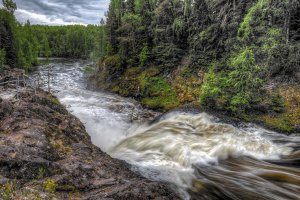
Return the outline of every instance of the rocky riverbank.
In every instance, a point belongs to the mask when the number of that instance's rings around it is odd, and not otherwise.
[[[163,184],[149,181],[131,172],[128,165],[122,161],[113,159],[92,144],[83,124],[66,110],[52,94],[39,90],[36,95],[33,90],[29,88],[23,88],[19,92],[17,100],[16,95],[16,89],[7,85],[0,88],[0,199],[120,199],[180,199],[168,186]]]

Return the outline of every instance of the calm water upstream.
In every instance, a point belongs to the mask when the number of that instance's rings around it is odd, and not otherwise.
[[[222,123],[216,118],[205,113],[194,114],[179,112],[172,112],[162,116],[154,123],[148,123],[159,114],[142,108],[136,101],[107,93],[86,89],[86,78],[84,74],[85,61],[65,60],[52,60],[53,72],[52,88],[59,99],[65,106],[85,124],[87,131],[91,136],[93,143],[113,157],[124,160],[132,165],[133,170],[151,180],[167,182],[171,184],[180,191],[184,199],[300,199],[300,134],[287,136],[263,129],[251,124],[240,127],[235,127],[231,125]],[[38,73],[47,74],[45,67],[41,66],[33,76]]]

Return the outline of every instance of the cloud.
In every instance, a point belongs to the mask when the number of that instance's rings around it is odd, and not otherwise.
[[[104,14],[108,7],[109,0],[85,0],[87,1],[79,0],[19,0],[15,0],[17,5],[18,9],[15,14],[18,20],[22,23],[26,22],[29,19],[32,24],[38,24],[59,25],[82,24],[99,24],[101,18],[104,18]]]
[[[73,21],[74,22],[67,22],[60,18],[52,18],[54,19],[49,18],[49,16],[41,14],[39,14],[27,11],[28,10],[18,9],[15,14],[17,18],[18,19],[22,19],[18,21],[25,22],[27,18],[28,19],[30,20],[31,24],[35,24],[52,25],[70,25],[79,24],[86,25],[86,23],[81,23]]]

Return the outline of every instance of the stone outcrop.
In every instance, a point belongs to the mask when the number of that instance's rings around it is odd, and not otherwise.
[[[117,160],[112,158],[91,143],[91,140],[82,123],[65,109],[54,96],[43,91],[39,91],[34,95],[34,91],[28,88],[23,88],[16,99],[15,89],[8,86],[0,88],[0,199],[126,199],[130,200],[139,199],[179,199],[177,195],[167,186],[163,184],[149,181],[130,171],[130,166],[122,161]]]

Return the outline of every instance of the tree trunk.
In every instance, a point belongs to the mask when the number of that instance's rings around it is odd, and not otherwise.
[[[235,12],[236,8],[236,0],[233,0],[233,9]]]
[[[290,43],[289,42],[290,36],[290,29],[291,13],[291,0],[288,0],[288,2],[286,8],[286,13],[285,24],[286,40],[286,44]]]

